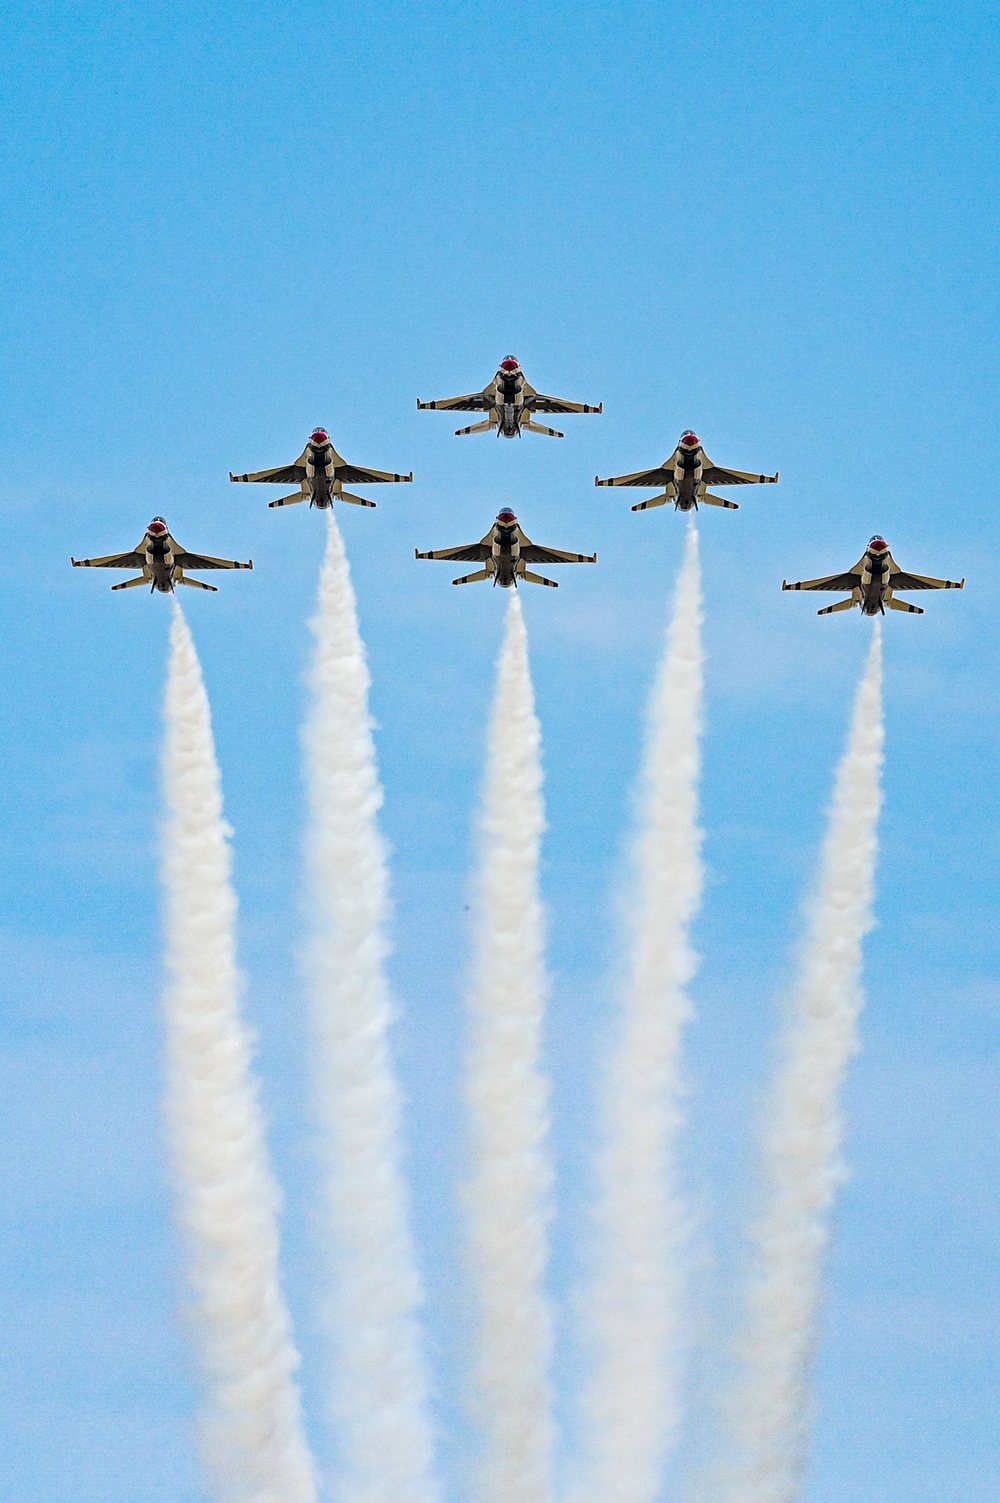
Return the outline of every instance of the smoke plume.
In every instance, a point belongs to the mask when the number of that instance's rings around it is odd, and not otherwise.
[[[544,827],[540,728],[535,713],[525,627],[519,598],[510,601],[493,702],[480,829],[481,854],[475,905],[473,973],[470,995],[466,1093],[470,1116],[470,1173],[465,1189],[468,1264],[478,1309],[473,1366],[475,1411],[483,1441],[475,1488],[478,1503],[546,1503],[551,1496],[552,1417],[549,1372],[552,1321],[544,1289],[552,1175],[546,1151],[549,1088],[539,1062],[546,991],[543,922],[538,886],[540,847]]]
[[[400,1162],[400,1098],[387,1043],[392,1010],[384,969],[388,899],[386,853],[376,822],[382,801],[368,703],[369,675],[357,620],[355,599],[341,535],[331,512],[314,629],[316,648],[311,680],[312,704],[304,737],[310,812],[307,858],[312,933],[307,961],[316,1044],[315,1071],[324,1173],[324,1235],[329,1255],[333,1417],[337,1428],[342,1474],[337,1490],[348,1503],[436,1503],[426,1377],[417,1318],[421,1295],[408,1225],[407,1203]]]
[[[675,1144],[682,1121],[680,1063],[682,1031],[691,1011],[685,988],[697,969],[688,935],[703,890],[698,802],[703,687],[702,616],[698,534],[690,525],[662,664],[651,698],[638,805],[638,829],[632,853],[631,942],[619,1020],[603,1090],[592,1279],[580,1304],[593,1355],[582,1396],[583,1451],[577,1503],[652,1503],[661,1489],[663,1459],[677,1427],[680,1331],[681,1247],[685,1217],[676,1186]]]
[[[294,1372],[299,1363],[278,1281],[277,1192],[270,1173],[251,1061],[250,1041],[240,1015],[241,980],[235,957],[236,898],[231,883],[231,861],[207,697],[193,642],[180,608],[174,604],[165,710],[163,873],[166,903],[166,1119],[179,1222],[186,1246],[187,1276],[192,1295],[189,1327],[205,1382],[206,1404],[201,1426],[203,1450],[215,1496],[224,1503],[314,1503],[313,1466],[303,1434]]]
[[[857,693],[847,746],[839,767],[791,1012],[786,1027],[763,1136],[763,1213],[751,1232],[752,1272],[746,1298],[745,1332],[739,1352],[743,1369],[732,1397],[725,1495],[730,1503],[791,1503],[799,1497],[806,1453],[810,1369],[816,1337],[821,1275],[834,1197],[843,1177],[839,1097],[847,1066],[858,1046],[857,1021],[864,997],[861,989],[862,941],[873,925],[873,902],[883,750],[881,623],[877,622],[867,663]]]

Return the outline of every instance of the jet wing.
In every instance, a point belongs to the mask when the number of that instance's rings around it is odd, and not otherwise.
[[[238,474],[230,473],[230,481],[239,482],[285,484],[299,484],[306,479],[306,449],[298,459],[291,464],[257,472]]]
[[[535,393],[524,403],[534,411],[544,413],[593,413],[598,414],[603,412],[603,403],[596,406],[587,404],[576,403],[566,400],[553,397],[539,393]]]
[[[723,468],[705,461],[701,478],[709,485],[733,485],[767,483],[777,483],[779,477],[777,473],[772,476]]]
[[[557,550],[533,544],[524,540],[523,534],[518,556],[527,563],[575,563],[592,562],[596,563],[598,555],[585,555]]]
[[[136,568],[144,569],[146,562],[144,549],[135,551],[89,559],[79,560],[71,559],[73,566],[80,567],[101,567],[125,569]]]
[[[417,410],[432,410],[489,411],[495,404],[492,385],[482,392],[427,402],[417,401]]]
[[[340,481],[358,484],[365,484],[381,482],[411,482],[413,478],[412,472],[408,475],[361,467],[344,462],[338,456],[335,469],[335,478]]]
[[[181,550],[174,552],[174,560],[176,565],[183,569],[207,570],[212,569],[253,569],[252,560],[245,563],[191,553]]]
[[[415,558],[461,561],[484,561],[492,555],[493,547],[493,530],[480,542],[448,549],[425,552],[415,551]]]
[[[833,591],[853,590],[860,587],[865,558],[864,554],[851,571],[807,581],[791,583],[783,582],[782,590],[800,590]]]
[[[893,590],[916,590],[964,588],[964,580],[957,582],[909,573],[901,570],[890,554],[890,575],[889,584]]]
[[[628,486],[663,487],[675,479],[674,470],[663,467],[606,479],[595,478],[595,484],[599,486]]]

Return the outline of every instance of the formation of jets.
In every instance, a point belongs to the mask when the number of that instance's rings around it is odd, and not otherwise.
[[[595,485],[654,489],[659,493],[632,506],[633,513],[670,504],[678,511],[689,512],[703,505],[736,510],[739,504],[708,489],[778,482],[779,476],[721,467],[708,458],[696,433],[687,429],[670,456],[658,467],[595,481]],[[456,436],[493,431],[499,436],[517,439],[524,431],[560,438],[565,434],[536,421],[535,414],[600,414],[604,408],[542,394],[528,382],[516,357],[502,359],[493,380],[480,392],[427,402],[416,401],[419,410],[484,412],[484,420],[456,431]],[[376,502],[343,489],[345,484],[411,483],[414,476],[347,463],[335,448],[325,428],[314,428],[301,455],[289,465],[229,476],[231,482],[297,486],[296,491],[268,502],[273,509],[308,501],[311,508],[328,509],[337,501],[374,509]],[[453,580],[455,586],[483,580],[505,589],[526,582],[556,588],[557,582],[527,568],[532,564],[596,563],[598,556],[564,551],[533,543],[524,533],[513,510],[505,506],[480,542],[417,553],[415,558],[478,563],[483,567]],[[964,583],[901,571],[882,536],[875,535],[858,563],[847,572],[782,585],[783,590],[848,591],[848,597],[818,611],[824,615],[859,607],[863,615],[874,616],[890,610],[921,614],[923,609],[897,597],[900,591],[964,588]],[[151,592],[170,593],[179,585],[214,591],[216,587],[188,576],[189,571],[253,568],[252,560],[245,563],[184,551],[171,535],[165,519],[153,518],[142,541],[130,552],[72,561],[73,566],[141,570],[140,575],[111,586],[116,591],[149,584]]]

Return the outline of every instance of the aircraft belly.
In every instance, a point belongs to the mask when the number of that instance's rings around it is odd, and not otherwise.
[[[520,437],[520,409],[513,405],[504,403],[500,410],[500,431],[504,437]]]

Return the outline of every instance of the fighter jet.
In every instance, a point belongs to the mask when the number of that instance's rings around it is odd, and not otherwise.
[[[965,579],[958,582],[908,573],[900,569],[883,538],[877,534],[870,541],[866,552],[854,567],[847,572],[812,580],[793,583],[783,582],[782,590],[851,591],[850,597],[818,611],[820,615],[846,610],[858,605],[864,615],[873,616],[885,613],[885,609],[922,614],[923,608],[895,598],[895,592],[901,590],[964,589]]]
[[[497,516],[496,523],[480,542],[448,549],[426,552],[415,551],[415,558],[462,561],[481,561],[485,565],[481,570],[451,581],[456,585],[492,579],[493,584],[506,589],[522,581],[558,588],[557,582],[526,570],[529,563],[555,564],[560,563],[596,563],[598,557],[556,550],[536,545],[523,533],[512,510],[504,509]]]
[[[516,358],[508,355],[501,363],[494,378],[482,392],[429,402],[416,401],[418,410],[441,410],[483,412],[488,414],[485,421],[455,431],[457,436],[496,430],[499,437],[515,438],[527,431],[563,438],[564,433],[533,421],[533,413],[602,413],[603,403],[596,406],[576,403],[540,394],[526,379]]]
[[[72,566],[126,569],[140,568],[142,572],[139,577],[121,582],[111,587],[114,592],[149,583],[152,592],[171,593],[177,584],[215,592],[217,587],[186,576],[185,570],[238,569],[253,569],[252,560],[245,563],[185,552],[170,534],[165,519],[156,516],[150,523],[143,538],[134,551],[91,559],[71,560]]]
[[[708,485],[723,486],[766,483],[778,483],[779,473],[772,476],[729,469],[715,465],[704,452],[697,434],[689,429],[683,433],[676,449],[661,467],[607,479],[595,478],[595,486],[665,487],[663,493],[633,506],[631,511],[640,511],[672,502],[677,510],[686,512],[705,504],[730,509],[739,509],[737,503],[708,492]]]
[[[310,505],[322,509],[330,507],[336,499],[372,509],[376,506],[375,502],[350,493],[343,489],[344,482],[362,484],[386,482],[412,482],[414,475],[384,472],[347,463],[334,448],[326,431],[318,427],[311,434],[303,453],[291,464],[259,472],[239,474],[230,473],[230,482],[241,482],[281,484],[297,483],[301,488],[296,492],[268,503],[271,508],[287,506],[308,500]]]

